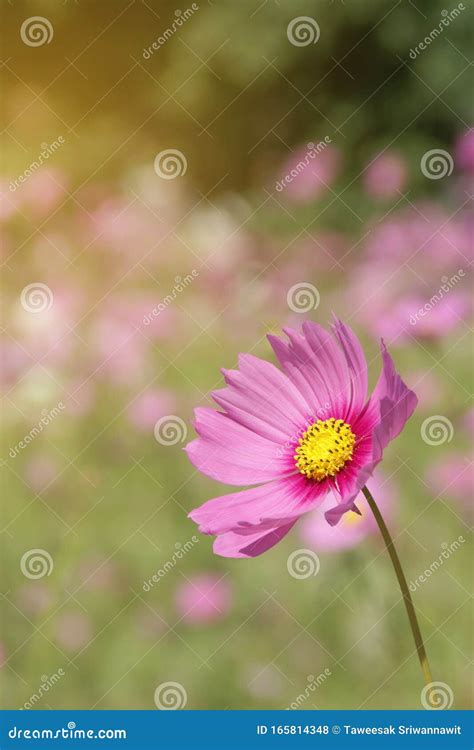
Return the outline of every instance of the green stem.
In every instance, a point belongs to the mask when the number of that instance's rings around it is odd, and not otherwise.
[[[367,487],[363,487],[362,491],[373,513],[379,527],[394,568],[403,597],[415,643],[425,683],[428,685],[433,682],[425,648],[412,599],[402,567],[396,550],[393,541],[379,509],[373,497]]]

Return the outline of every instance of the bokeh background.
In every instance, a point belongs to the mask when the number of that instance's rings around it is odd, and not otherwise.
[[[371,486],[386,515],[410,582],[434,675],[457,708],[471,707],[472,560],[468,543],[472,511],[471,294],[470,280],[474,143],[469,74],[472,20],[468,3],[450,6],[432,0],[352,2],[216,0],[187,6],[153,0],[2,2],[2,378],[2,556],[1,677],[4,708],[154,709],[158,687],[171,681],[188,708],[419,708],[422,683],[407,620],[387,554],[361,502],[362,521],[347,520],[332,533],[318,515],[304,520],[275,548],[255,560],[228,560],[212,555],[212,538],[200,536],[186,513],[225,489],[195,472],[181,448],[193,436],[192,407],[210,403],[209,391],[222,385],[221,367],[234,368],[239,351],[272,358],[265,334],[311,319],[326,325],[333,311],[355,329],[365,345],[373,384],[379,371],[378,339],[383,335],[403,376],[419,397],[419,406],[403,434],[391,446]],[[286,566],[290,554],[305,548],[319,555],[318,574],[295,578]],[[41,15],[39,35],[29,37],[27,19]],[[171,160],[156,155],[173,149]]]

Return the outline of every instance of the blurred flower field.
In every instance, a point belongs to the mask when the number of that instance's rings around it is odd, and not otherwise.
[[[280,544],[252,561],[214,556],[211,537],[201,536],[187,514],[205,500],[228,491],[194,470],[182,448],[194,437],[193,408],[211,404],[210,392],[224,384],[221,369],[235,368],[240,351],[273,359],[266,335],[311,319],[325,326],[334,313],[357,332],[367,353],[371,387],[380,372],[379,338],[385,339],[401,375],[420,400],[416,411],[368,484],[383,511],[404,564],[436,681],[444,683],[451,706],[472,708],[472,558],[469,533],[472,521],[472,254],[474,151],[473,114],[467,98],[469,55],[467,23],[455,14],[414,60],[409,54],[444,17],[444,6],[432,2],[352,4],[209,2],[186,15],[169,2],[55,3],[45,1],[5,7],[2,79],[7,95],[3,108],[0,229],[2,240],[2,605],[0,645],[3,708],[160,709],[160,685],[177,684],[179,705],[190,709],[321,708],[419,708],[422,682],[402,603],[390,562],[364,500],[333,529],[323,520],[325,507],[303,518]],[[310,18],[310,40],[292,37],[291,24],[296,17]],[[28,41],[26,18],[44,16],[42,37]],[[303,550],[311,567],[294,576],[287,561]],[[159,38],[154,54],[142,54]]]

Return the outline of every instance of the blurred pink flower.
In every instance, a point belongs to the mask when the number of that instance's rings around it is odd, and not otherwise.
[[[471,128],[463,133],[458,139],[455,145],[455,156],[456,162],[462,170],[469,172],[474,172],[474,130]]]
[[[411,372],[407,371],[406,381],[408,386],[414,391],[417,396],[419,401],[419,405],[421,409],[427,410],[439,403],[443,396],[443,385],[431,369],[425,370],[416,370]]]
[[[137,199],[126,199],[118,197],[107,199],[92,211],[90,223],[86,230],[90,236],[89,242],[91,248],[103,247],[115,254],[121,255],[137,262],[153,252],[159,257],[160,253],[160,241],[166,236],[167,228],[161,217],[154,213]]]
[[[472,303],[468,291],[471,253],[468,222],[463,217],[452,219],[430,204],[421,206],[422,216],[412,209],[403,212],[376,226],[370,234],[363,260],[353,268],[349,281],[351,304],[371,334],[386,337],[389,342],[397,341],[397,345],[413,337],[437,339],[464,325],[472,310]]]
[[[474,407],[469,409],[464,416],[463,423],[464,428],[470,437],[474,439]]]
[[[72,652],[79,650],[89,643],[92,637],[92,629],[90,620],[88,616],[82,612],[67,612],[58,615],[55,622],[55,638],[60,647]]]
[[[51,306],[38,314],[33,314],[20,305],[14,323],[22,347],[35,362],[41,361],[44,366],[60,365],[69,359],[76,343],[75,337],[70,331],[75,327],[83,302],[82,290],[74,286],[62,284],[54,284],[50,282],[50,286],[46,296],[51,302]]]
[[[92,378],[89,380],[85,377],[75,379],[69,383],[67,387],[68,393],[64,396],[63,400],[66,406],[67,414],[71,416],[80,417],[89,414],[96,401],[96,396]]]
[[[473,253],[469,228],[469,223],[463,215],[453,217],[437,204],[427,202],[414,205],[393,214],[381,222],[374,225],[368,237],[366,248],[366,255],[371,262],[376,258],[387,266],[398,266],[407,261],[413,264],[419,263],[423,271],[440,276],[449,269],[467,268],[467,264]],[[426,266],[428,258],[430,265]]]
[[[6,337],[0,337],[0,384],[5,387],[13,385],[33,364],[33,360],[30,356],[19,343]]]
[[[58,463],[51,455],[45,454],[36,454],[27,459],[24,469],[24,475],[26,483],[37,493],[41,493],[54,484],[54,482],[60,471]]]
[[[99,554],[92,554],[81,560],[75,573],[76,580],[74,582],[75,588],[78,584],[81,589],[93,591],[111,591],[116,590],[118,582],[118,571],[116,563],[106,558]]]
[[[54,596],[49,586],[41,581],[27,582],[17,591],[17,601],[20,609],[30,616],[41,614],[51,607],[54,601]]]
[[[96,359],[93,363],[93,369],[91,376],[98,378],[106,378],[117,384],[128,384],[139,379],[145,368],[147,343],[134,326],[121,321],[119,316],[108,311],[95,321],[94,329],[91,336],[91,341],[96,354]]]
[[[472,457],[470,458],[461,454],[452,454],[440,459],[434,466],[430,466],[427,476],[427,480],[435,493],[443,498],[450,497],[459,502],[467,507],[472,508],[472,498],[474,494],[474,468],[472,462]]]
[[[150,297],[139,299],[135,296],[117,297],[109,299],[94,321],[91,336],[91,341],[97,359],[93,364],[97,377],[105,377],[119,384],[126,384],[138,379],[143,373],[146,367],[148,352],[152,347],[153,340],[169,337],[176,330],[174,324],[175,314],[172,309],[166,308],[157,315],[153,315],[153,310],[160,301]]]
[[[222,577],[212,573],[203,573],[195,575],[178,586],[175,596],[175,602],[176,608],[182,619],[189,623],[195,624],[213,621],[227,615],[232,605],[232,591],[230,586]]]
[[[177,400],[174,394],[163,389],[149,389],[133,401],[127,409],[127,416],[131,423],[140,430],[147,431],[154,426],[159,418],[173,413],[177,405]]]
[[[365,188],[369,195],[375,198],[388,199],[396,196],[404,189],[407,178],[407,170],[406,163],[396,154],[392,152],[385,152],[376,157],[365,170],[363,178]]]
[[[351,512],[344,515],[340,523],[336,526],[330,526],[324,518],[324,513],[330,506],[333,501],[326,501],[320,508],[304,517],[299,528],[301,538],[308,546],[316,551],[336,551],[353,547],[368,535],[379,535],[377,523],[364,497],[360,495],[356,503],[361,515]],[[370,492],[377,497],[377,502],[386,520],[391,518],[394,499],[394,492],[393,485],[378,472],[368,481],[367,485]]]
[[[57,207],[60,202],[68,199],[67,183],[65,175],[57,169],[51,168],[43,168],[32,175],[19,189],[20,193],[20,197],[28,207],[32,214],[40,217],[44,216]]]
[[[20,210],[21,201],[17,190],[11,191],[7,179],[0,179],[0,221],[7,221],[10,217],[14,216],[16,212]]]
[[[332,146],[328,146],[318,154],[304,146],[294,153],[283,163],[277,185],[281,185],[280,192],[294,202],[307,202],[317,198],[331,186],[338,174],[341,158],[339,151]]]

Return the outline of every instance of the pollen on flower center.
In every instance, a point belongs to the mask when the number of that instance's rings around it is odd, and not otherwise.
[[[352,459],[356,437],[352,431],[350,426],[341,419],[331,418],[323,421],[319,419],[307,429],[299,440],[294,457],[297,466],[300,472],[308,478],[320,481],[328,477],[333,477]]]

